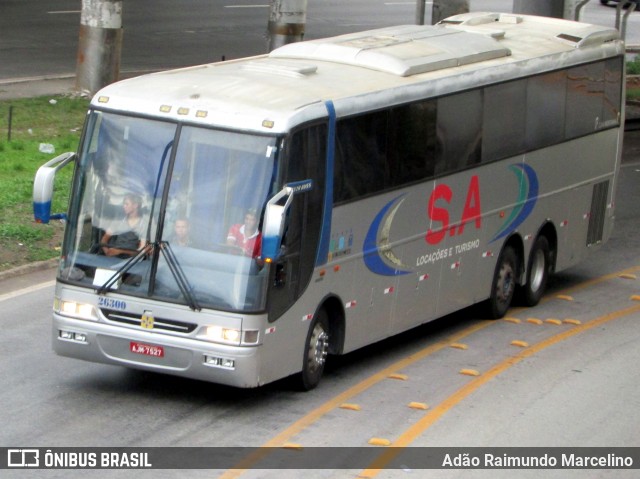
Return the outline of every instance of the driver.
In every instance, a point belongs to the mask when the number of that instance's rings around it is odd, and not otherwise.
[[[138,195],[132,194],[127,194],[124,199],[123,204],[123,209],[124,217],[115,225],[104,233],[101,240],[102,248],[103,253],[107,256],[116,256],[120,258],[127,258],[136,255],[137,252],[144,247],[146,242],[142,240],[144,229],[144,224],[142,220],[141,210],[142,200]]]

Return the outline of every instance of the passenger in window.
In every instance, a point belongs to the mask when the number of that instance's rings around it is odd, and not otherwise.
[[[186,247],[191,246],[190,233],[190,228],[189,221],[184,218],[178,218],[175,222],[173,236],[171,242],[171,246],[177,246]]]
[[[142,200],[139,196],[132,194],[127,194],[123,202],[123,206],[124,218],[107,230],[102,237],[101,242],[102,252],[107,256],[114,256],[122,258],[127,258],[135,255],[138,251],[144,247],[146,243],[144,239],[144,224],[141,213]]]
[[[261,247],[261,233],[258,229],[258,219],[256,210],[251,209],[246,212],[243,224],[234,224],[230,229],[227,236],[227,245],[237,248],[243,254],[255,258],[260,255]]]

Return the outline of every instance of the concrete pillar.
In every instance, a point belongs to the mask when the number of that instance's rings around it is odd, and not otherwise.
[[[469,0],[434,0],[432,8],[432,24],[435,24],[444,19],[451,16],[469,12]]]
[[[426,5],[425,6],[426,2],[425,0],[416,0],[416,6],[415,21],[416,25],[424,25],[425,21]]]
[[[306,22],[307,0],[270,0],[270,16],[268,26],[268,52],[286,44],[303,40]]]
[[[564,0],[564,18],[570,20],[574,20],[578,21],[579,17],[580,11],[585,4],[588,3],[588,0]]]
[[[82,4],[76,72],[76,90],[94,95],[102,87],[118,80],[119,75],[123,33],[122,26],[122,0],[82,0]]]

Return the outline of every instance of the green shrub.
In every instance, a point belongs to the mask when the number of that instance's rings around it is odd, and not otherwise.
[[[628,61],[627,64],[627,74],[630,75],[640,75],[640,56],[636,55],[636,56],[633,61]]]

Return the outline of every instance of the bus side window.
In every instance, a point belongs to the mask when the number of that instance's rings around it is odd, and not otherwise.
[[[334,197],[335,202],[346,201],[382,191],[389,186],[389,174],[387,158],[387,133],[388,111],[381,111],[347,118],[338,122],[336,130],[336,173],[340,175],[337,179],[337,187]]]
[[[597,129],[602,120],[605,86],[605,66],[602,61],[594,64],[582,65],[568,70],[567,87],[567,105],[566,112],[567,116],[565,126],[567,138],[573,138],[591,133]]]
[[[566,69],[533,77],[528,79],[526,109],[527,114],[526,133],[526,143],[527,151],[531,151],[562,142],[565,137],[564,132],[566,105]]]
[[[441,149],[439,153],[438,163],[436,167],[436,174],[451,173],[479,163],[481,158],[482,125],[483,107],[483,97],[481,89],[453,95],[438,99],[437,116],[437,135]]]
[[[526,122],[526,112],[523,107],[526,102],[526,80],[518,80],[485,88],[484,95],[483,137],[482,152],[482,162],[488,162],[523,153],[525,147],[524,143]],[[505,122],[505,118],[510,119]]]
[[[622,57],[606,60],[604,96],[602,118],[605,123],[612,122],[615,126],[619,125],[620,119],[620,109],[622,90],[622,84],[621,80],[622,76]]]
[[[393,108],[391,111],[388,130],[389,134],[389,164],[393,186],[400,186],[432,177],[435,171],[435,154],[436,138],[435,131],[437,104],[435,100],[428,100]]]

